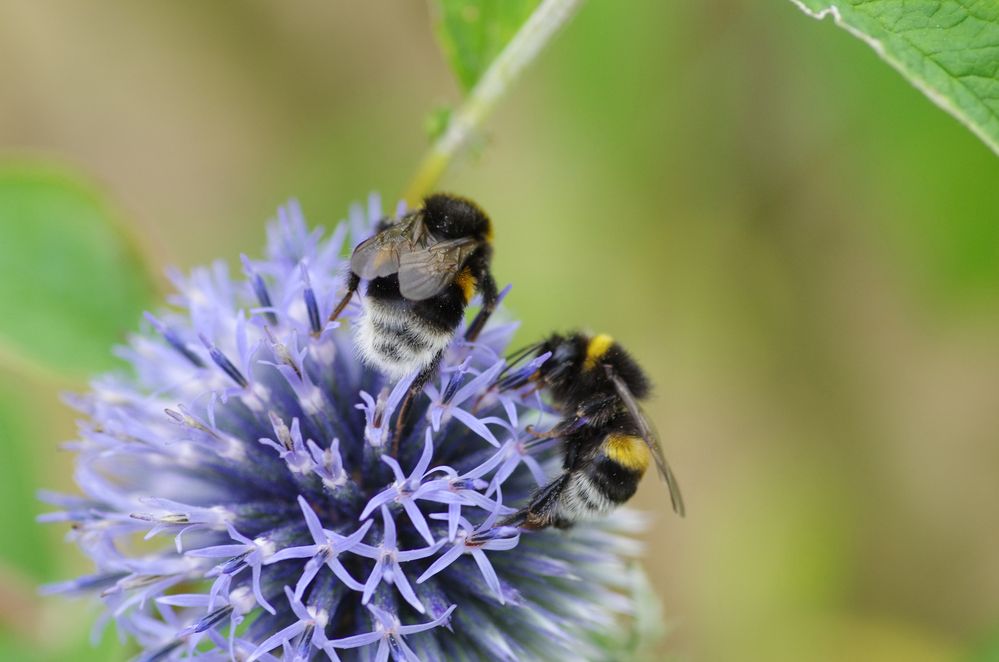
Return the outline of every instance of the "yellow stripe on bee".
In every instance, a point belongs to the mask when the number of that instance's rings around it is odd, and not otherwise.
[[[455,279],[455,283],[461,288],[466,303],[470,302],[475,293],[477,286],[477,280],[472,274],[471,270],[466,265],[459,273]]]
[[[599,334],[590,339],[586,349],[586,354],[582,370],[586,371],[593,369],[611,347],[614,342],[611,336],[604,334]]]
[[[644,440],[638,436],[619,434],[610,434],[605,439],[603,446],[603,453],[614,462],[629,470],[644,474],[650,464],[650,452]]]

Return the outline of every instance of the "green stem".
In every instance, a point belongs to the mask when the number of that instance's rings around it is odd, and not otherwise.
[[[528,65],[581,5],[582,0],[544,0],[491,64],[451,118],[446,130],[435,142],[425,156],[403,197],[409,205],[415,205],[432,190],[456,154],[466,145],[500,98]]]

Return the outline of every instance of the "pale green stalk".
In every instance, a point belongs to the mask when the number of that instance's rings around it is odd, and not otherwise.
[[[501,97],[527,66],[582,4],[582,0],[544,0],[487,69],[460,106],[452,115],[446,130],[434,143],[425,156],[403,197],[412,206],[433,189],[455,155],[467,144]]]

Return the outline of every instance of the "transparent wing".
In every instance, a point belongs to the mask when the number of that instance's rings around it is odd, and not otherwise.
[[[666,482],[674,511],[681,516],[685,516],[685,507],[678,483],[662,451],[658,435],[644,414],[636,400],[624,382],[613,370],[610,366],[605,366],[605,370],[608,376],[612,381],[618,393],[639,429],[641,436],[648,446],[655,461],[660,475]]]
[[[400,270],[401,259],[404,254],[425,248],[426,235],[424,227],[422,214],[413,214],[402,217],[399,222],[386,228],[357,245],[351,257],[351,270],[362,279],[368,280],[393,274]]]
[[[416,301],[428,299],[443,290],[456,276],[467,258],[472,254],[479,244],[474,238],[460,238],[432,244],[421,250],[403,252],[399,259],[399,273],[400,291],[405,298]]]

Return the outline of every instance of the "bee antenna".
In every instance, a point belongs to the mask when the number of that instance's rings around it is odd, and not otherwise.
[[[497,381],[502,380],[505,375],[514,367],[522,361],[530,354],[538,350],[544,343],[543,340],[516,350],[506,357],[506,365],[497,377]]]
[[[508,363],[517,362],[532,351],[538,348],[543,343],[538,342],[526,346],[516,350],[507,356]]]

